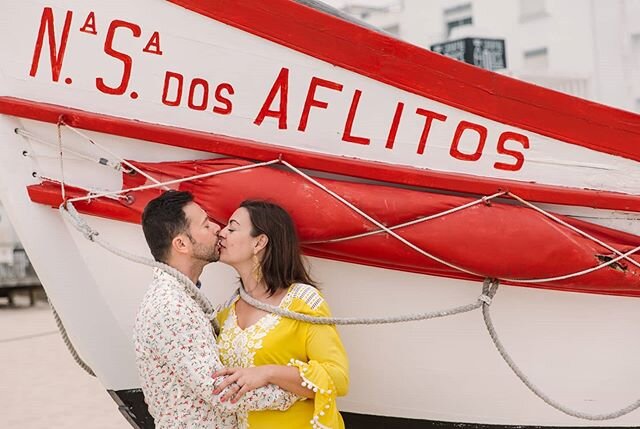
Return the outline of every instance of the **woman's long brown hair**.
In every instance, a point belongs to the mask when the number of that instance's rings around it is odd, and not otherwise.
[[[289,214],[279,205],[267,201],[257,200],[246,200],[239,205],[248,211],[252,225],[251,236],[256,237],[263,233],[269,238],[261,263],[262,275],[271,296],[279,289],[285,289],[295,283],[304,283],[317,287],[311,278],[303,262],[298,235],[293,221]]]

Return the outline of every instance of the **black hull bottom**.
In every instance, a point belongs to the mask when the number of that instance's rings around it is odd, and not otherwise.
[[[342,412],[347,429],[474,429],[549,429],[549,426],[494,425],[446,422],[410,419],[358,414]],[[131,425],[137,429],[155,429],[153,419],[148,412],[142,391],[138,389],[133,390],[107,391],[118,405],[120,411]],[[562,426],[563,429],[584,429],[584,427]],[[601,425],[595,425],[591,427],[604,427]]]

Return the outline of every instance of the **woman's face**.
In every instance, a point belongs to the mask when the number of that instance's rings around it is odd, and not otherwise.
[[[253,264],[253,256],[260,250],[258,245],[259,237],[252,237],[251,233],[253,226],[247,209],[240,207],[232,214],[226,227],[221,230],[219,234],[219,239],[220,261],[232,266],[238,266],[249,261]]]

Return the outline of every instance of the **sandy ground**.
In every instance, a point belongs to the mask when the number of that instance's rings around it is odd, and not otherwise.
[[[28,307],[27,297],[16,297],[16,308],[9,308],[6,299],[0,299],[0,428],[5,429],[132,429],[118,411],[116,405],[96,379],[88,375],[76,364],[66,348],[57,330],[50,308],[46,302],[40,301],[33,307]]]

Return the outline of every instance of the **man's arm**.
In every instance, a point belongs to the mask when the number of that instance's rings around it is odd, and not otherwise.
[[[273,385],[269,385],[256,390],[242,400],[234,404],[227,402],[220,402],[220,397],[212,392],[221,380],[211,378],[214,372],[223,368],[213,333],[212,327],[199,311],[188,304],[176,302],[171,308],[159,307],[164,309],[161,314],[157,314],[153,322],[158,329],[159,334],[153,339],[155,349],[164,357],[169,370],[175,372],[182,384],[200,398],[214,405],[221,404],[225,410],[229,412],[263,410],[268,409],[283,410],[287,409],[300,398]]]
[[[226,396],[234,393],[234,385],[232,384],[221,391],[216,397],[221,406],[230,411],[247,411],[276,410],[285,411],[301,398],[292,393],[282,389],[274,384],[270,384],[250,391],[243,395],[240,400],[233,402],[229,400],[221,401],[220,399]],[[215,386],[219,386],[228,376],[221,376],[214,379]]]

